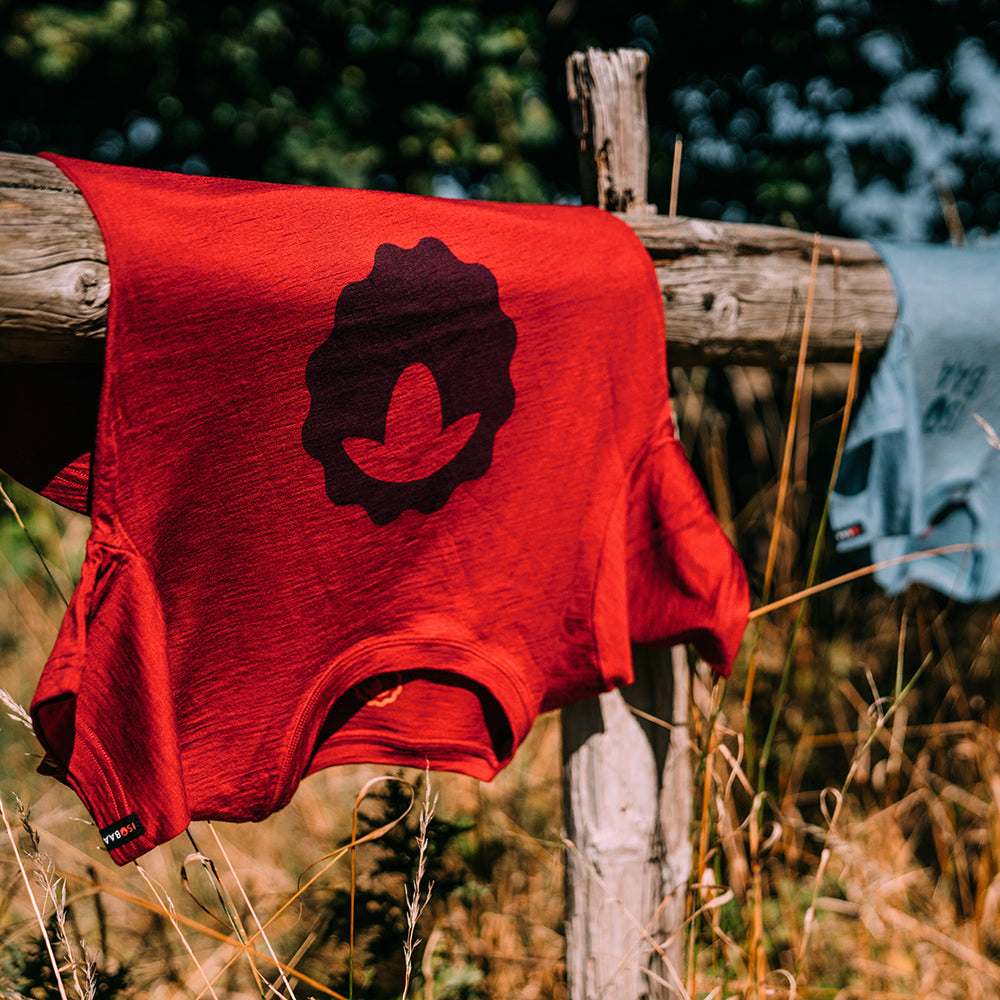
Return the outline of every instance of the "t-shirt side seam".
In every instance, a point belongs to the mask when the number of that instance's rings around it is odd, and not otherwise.
[[[613,684],[605,667],[605,657],[598,639],[596,625],[598,618],[597,605],[599,588],[607,558],[608,537],[613,527],[619,502],[624,492],[626,494],[624,511],[619,515],[625,519],[626,529],[623,545],[626,561],[628,556],[627,526],[629,511],[627,494],[631,491],[633,475],[651,451],[663,428],[672,425],[672,414],[670,401],[668,397],[651,431],[638,448],[622,478],[622,482],[612,504],[603,530],[599,553],[592,583],[587,628],[592,640],[597,671],[606,688]],[[626,596],[626,622],[628,617],[628,609]]]

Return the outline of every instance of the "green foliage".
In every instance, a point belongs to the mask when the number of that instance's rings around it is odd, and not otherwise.
[[[18,511],[16,516],[6,505],[0,505],[0,587],[10,588],[25,584],[45,601],[62,599],[52,578],[46,571],[43,559],[58,568],[65,568],[68,560],[62,545],[67,524],[50,503],[39,501],[36,495],[4,476],[0,484]],[[17,515],[22,519],[23,527],[18,523]]]
[[[420,823],[416,806],[405,818],[374,843],[358,849],[359,876],[355,889],[354,966],[356,983],[368,1000],[396,1000],[403,978],[401,942],[406,938],[405,888],[414,876],[416,852],[415,841]],[[315,963],[313,974],[346,996],[349,992],[345,945],[351,940],[351,901],[349,887],[329,891],[316,907],[322,927],[308,962]],[[474,880],[455,848],[455,842],[470,830],[471,824],[434,817],[429,827],[426,857],[427,878],[433,884],[432,901],[421,924],[428,924],[436,905],[442,905],[456,892],[465,891]],[[389,782],[369,794],[359,821],[359,837],[371,832],[405,812],[411,797],[400,782]],[[469,992],[485,977],[481,968],[459,965],[443,969],[441,982],[435,983],[434,996],[458,1000],[480,996],[478,992]],[[418,802],[423,795],[422,779],[413,792]],[[427,939],[427,926],[418,927],[418,938]],[[329,975],[333,965],[344,970],[339,974]],[[417,981],[421,970],[414,970]]]
[[[539,13],[533,9],[488,13],[476,4],[414,5],[316,0],[301,3],[219,7],[182,0],[111,0],[95,10],[79,11],[67,5],[14,8],[0,38],[4,91],[19,95],[7,110],[7,146],[31,151],[42,146],[82,157],[174,169],[281,181],[432,192],[435,177],[457,174],[462,184],[485,196],[546,200],[552,192],[525,153],[553,147],[563,135],[547,93],[548,80],[540,64]]]
[[[30,1000],[62,1000],[44,941],[40,934],[28,940],[24,948],[10,943],[0,956],[0,996],[5,989]],[[111,971],[96,965],[93,969],[93,993],[87,994],[95,1000],[114,1000],[131,995],[128,969],[123,965]],[[59,937],[54,916],[48,922],[47,933],[51,941],[58,942]],[[62,961],[65,956],[59,956]]]
[[[988,109],[1000,75],[1000,0],[925,5],[918,18],[903,0],[872,4],[858,0],[672,0],[665,4],[530,4],[520,0],[393,3],[386,0],[310,0],[219,5],[183,0],[80,0],[42,5],[10,0],[0,8],[0,150],[33,152],[43,148],[96,160],[268,180],[537,201],[571,197],[578,188],[573,138],[566,127],[565,59],[574,49],[632,46],[649,53],[650,202],[668,204],[675,135],[686,139],[679,202],[684,214],[785,224],[828,232],[945,236],[935,185],[950,189],[966,228],[994,231],[1000,223],[1000,121]]]

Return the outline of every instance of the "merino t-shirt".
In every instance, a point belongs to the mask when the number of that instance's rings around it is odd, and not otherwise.
[[[1000,340],[997,306],[1000,301],[1000,249],[993,245],[957,247],[947,245],[879,243],[875,246],[892,276],[900,309],[895,328],[849,433],[835,490],[830,499],[830,520],[840,550],[877,565],[873,579],[890,594],[902,593],[911,583],[923,583],[958,601],[988,601],[1000,594],[1000,463],[995,434],[1000,427],[1000,373],[994,360]]]
[[[631,681],[630,642],[692,642],[717,671],[728,672],[745,627],[748,603],[745,576],[674,436],[667,392],[662,305],[650,258],[626,225],[597,209],[481,203],[176,175],[50,157],[81,189],[101,227],[109,256],[111,295],[104,378],[90,478],[92,528],[81,578],[32,703],[49,769],[81,795],[116,862],[126,863],[182,831],[192,819],[257,820],[286,805],[303,776],[336,763],[368,762],[448,769],[488,780],[509,761],[537,714]]]

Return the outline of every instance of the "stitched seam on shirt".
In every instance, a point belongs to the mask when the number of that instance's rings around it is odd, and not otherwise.
[[[671,403],[668,395],[653,429],[637,450],[622,478],[622,482],[609,511],[601,537],[600,548],[591,588],[587,628],[591,637],[598,676],[607,684],[609,679],[596,629],[598,588],[606,562],[608,538],[613,525],[615,508],[623,492],[627,494],[631,491],[633,474],[650,453],[663,428],[672,424],[672,412]],[[625,609],[625,620],[629,641],[631,636],[628,619],[629,614],[627,577],[628,543],[627,527],[629,511],[627,495],[623,515],[625,522],[625,536],[623,540],[626,578]]]
[[[112,761],[106,752],[97,736],[84,719],[74,721],[77,734],[82,733],[86,738],[81,745],[100,770],[105,780],[107,788],[116,804],[116,808],[120,814],[126,811],[130,800],[125,791],[124,786]]]
[[[387,738],[383,730],[368,727],[350,730],[350,741],[367,741],[391,751],[397,749],[418,755],[424,755],[433,758],[436,751],[445,751],[447,756],[469,758],[485,764],[492,769],[497,769],[502,761],[495,753],[490,756],[485,755],[480,744],[473,742],[442,739],[428,739],[421,741],[410,741],[402,737]],[[334,746],[340,742],[335,739]],[[343,742],[349,742],[344,737]]]

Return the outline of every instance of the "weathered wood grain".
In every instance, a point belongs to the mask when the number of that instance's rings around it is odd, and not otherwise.
[[[653,257],[664,301],[671,364],[759,364],[778,367],[795,363],[808,282],[812,235],[782,228],[642,214],[637,211],[622,214]],[[0,154],[0,361],[43,362],[99,360],[109,297],[107,260],[99,228],[81,194],[54,165],[35,157]],[[850,360],[855,328],[862,330],[868,357],[873,360],[885,345],[897,311],[891,279],[871,245],[861,240],[823,238],[810,343],[810,360]]]
[[[79,190],[53,164],[36,157],[0,153],[0,361],[41,362],[98,361],[102,355],[110,288],[106,252],[99,227]]]
[[[672,364],[744,363],[780,367],[796,364],[809,279],[813,234],[771,226],[723,223],[679,217],[622,215],[652,255],[663,297],[667,326],[668,355]],[[872,245],[862,240],[822,237],[811,326],[809,360],[850,361],[856,329],[862,331],[863,345],[872,361],[885,346],[896,318],[897,304],[891,277]]]
[[[596,1000],[607,996],[630,1000],[677,1000],[684,995],[683,945],[688,883],[691,871],[692,752],[687,723],[690,674],[684,648],[666,650],[636,647],[634,651],[635,684],[562,709],[564,822],[566,841],[566,890],[567,981],[570,1000]]]
[[[649,59],[644,51],[631,49],[606,52],[590,49],[586,53],[575,52],[566,60],[567,87],[573,130],[578,140],[582,200],[587,204],[597,205],[608,211],[645,215],[655,214],[656,207],[647,203],[649,145],[645,91],[645,78]]]

